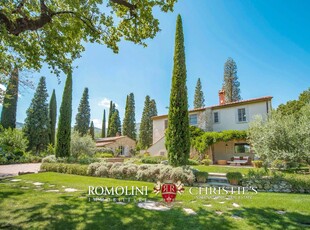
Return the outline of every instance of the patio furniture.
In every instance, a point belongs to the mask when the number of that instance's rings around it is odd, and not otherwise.
[[[234,156],[232,161],[227,161],[227,163],[233,166],[237,166],[249,164],[250,162],[250,157],[248,156],[241,157],[239,156]]]

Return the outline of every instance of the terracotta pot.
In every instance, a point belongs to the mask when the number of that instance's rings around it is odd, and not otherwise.
[[[238,185],[238,182],[240,182],[236,179],[233,179],[229,180],[230,184],[233,185]]]

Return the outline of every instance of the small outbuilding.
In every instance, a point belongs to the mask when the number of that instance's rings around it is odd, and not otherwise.
[[[136,145],[136,141],[126,136],[115,136],[117,137],[112,137],[102,138],[96,139],[96,147],[99,148],[109,149],[119,156],[124,156],[128,157],[131,156],[132,151],[135,149]]]

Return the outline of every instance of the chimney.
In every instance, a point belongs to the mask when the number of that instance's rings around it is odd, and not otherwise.
[[[219,104],[221,105],[225,104],[225,92],[223,89],[219,91]]]

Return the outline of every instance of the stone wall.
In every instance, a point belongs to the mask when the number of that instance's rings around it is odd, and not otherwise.
[[[257,179],[259,178],[251,179],[243,179],[242,182],[242,186],[247,187],[252,187],[257,189],[257,191],[273,192],[294,193],[310,193],[310,188],[306,188],[292,185],[291,183],[283,178],[279,179],[279,178],[268,177],[264,177],[264,178]]]

